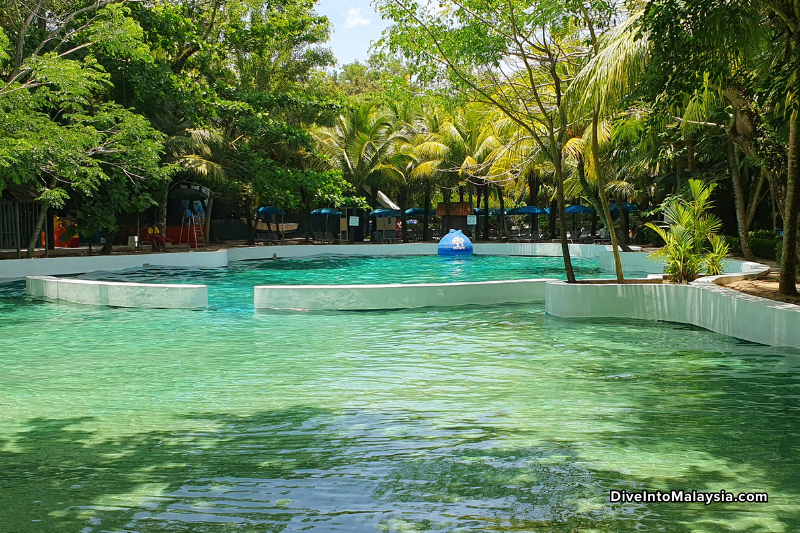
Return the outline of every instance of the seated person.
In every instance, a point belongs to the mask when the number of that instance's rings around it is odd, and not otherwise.
[[[158,226],[154,225],[152,226],[148,226],[147,230],[148,240],[150,241],[151,245],[153,251],[161,251],[166,252],[166,243],[167,239],[161,236]]]

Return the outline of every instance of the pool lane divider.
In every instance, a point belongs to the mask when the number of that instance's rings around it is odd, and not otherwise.
[[[339,285],[271,285],[254,287],[254,305],[257,310],[384,310],[426,307],[447,307],[469,305],[488,306],[502,304],[525,303],[544,303],[545,285],[550,279],[499,280],[497,281],[411,284]]]
[[[60,278],[49,276],[28,276],[26,280],[26,293],[32,297],[54,302],[68,302],[78,304],[132,308],[187,309],[199,309],[208,307],[208,291],[206,285],[133,283],[129,282],[113,282]]]

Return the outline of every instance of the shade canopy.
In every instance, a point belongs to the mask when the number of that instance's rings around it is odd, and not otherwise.
[[[319,208],[321,209],[316,209],[310,213],[313,215],[330,215],[341,216],[342,214],[341,212],[335,209],[331,208]]]
[[[570,214],[592,214],[596,212],[594,208],[577,204],[576,204],[565,207],[565,213]]]
[[[544,214],[546,211],[542,208],[535,206],[527,205],[511,209],[506,212],[507,215],[533,215]]]
[[[406,210],[405,213],[406,215],[415,216],[425,215],[425,209],[420,207],[415,207]],[[436,210],[429,210],[429,216],[436,216]]]
[[[400,217],[402,213],[398,210],[386,209],[380,208],[382,209],[377,209],[373,211],[368,215],[371,217]]]
[[[622,205],[623,210],[628,213],[636,212],[637,208],[634,204],[623,202]],[[617,211],[620,209],[616,203],[609,204],[609,211]]]
[[[263,206],[265,207],[260,207],[257,211],[258,214],[273,215],[285,215],[286,213],[282,210],[276,207],[272,206]]]
[[[196,200],[203,200],[209,197],[210,191],[208,188],[197,185],[182,185],[171,190],[168,195],[169,199],[187,200],[191,201]]]
[[[493,209],[488,213],[493,217],[500,217],[501,215],[501,209]],[[506,210],[505,214],[507,215],[508,213]]]
[[[475,215],[484,215],[484,210],[479,208],[474,208],[473,210]]]

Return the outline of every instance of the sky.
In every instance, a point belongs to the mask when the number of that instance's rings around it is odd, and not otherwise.
[[[331,38],[327,45],[331,48],[338,61],[338,66],[358,60],[363,63],[369,56],[368,50],[371,42],[379,40],[383,29],[388,26],[372,8],[368,0],[319,0],[315,9],[319,14],[327,16],[332,23],[333,29]]]

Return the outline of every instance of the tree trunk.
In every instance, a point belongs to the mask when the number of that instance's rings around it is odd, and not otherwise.
[[[529,196],[528,205],[535,207],[537,202],[539,189],[539,183],[536,177],[536,171],[534,170],[528,174],[528,188]],[[535,237],[535,232],[538,232],[538,214],[530,214],[530,226],[531,237]]]
[[[789,140],[788,165],[784,225],[784,234],[779,287],[780,293],[786,295],[797,295],[796,280],[796,268],[797,260],[796,256],[797,240],[798,209],[800,205],[797,188],[798,175],[800,174],[800,135],[798,131],[800,119],[800,112],[794,111],[791,117]]]
[[[630,229],[628,214],[623,208],[623,199],[620,195],[616,199],[617,205],[620,212],[619,219],[623,237],[619,244],[619,245],[624,252],[630,252],[632,251],[629,245],[629,227]]]
[[[482,192],[482,187],[476,184],[476,202],[475,207],[480,208],[481,204]],[[480,219],[477,214],[473,211],[476,215],[476,225],[474,231],[473,240],[477,241],[479,237],[480,233]]]
[[[483,196],[484,206],[484,220],[483,239],[488,242],[489,239],[490,228],[489,219],[489,187],[488,180],[484,180],[484,192]]]
[[[399,204],[401,215],[401,234],[403,243],[408,243],[407,222],[407,217],[406,213],[407,205],[407,189],[405,186],[401,186],[399,193]]]
[[[614,258],[617,281],[621,283],[624,279],[624,277],[618,245],[619,246],[615,227],[610,213],[606,191],[606,185],[600,162],[599,153],[598,131],[599,117],[599,110],[595,108],[592,119],[592,140],[591,138],[593,160],[597,174],[598,190],[602,206],[603,214],[606,221],[606,226],[609,231],[612,243],[612,250]],[[622,211],[622,205],[617,206]]]
[[[206,210],[204,224],[204,238],[206,246],[210,243],[211,215],[213,207],[214,199],[213,193],[211,192],[209,193],[208,204]]]
[[[430,201],[431,193],[430,188],[426,186],[424,194],[424,204],[423,225],[423,229],[422,238],[423,242],[427,242],[428,238],[429,220]]]
[[[101,250],[100,255],[110,255],[113,249],[113,244],[117,233],[110,233],[106,235],[106,241],[103,246]]]
[[[382,206],[380,204],[378,201],[378,187],[370,185],[370,193],[374,201],[374,208],[378,208]]]
[[[310,242],[313,238],[313,233],[312,218],[310,204],[308,200],[308,196],[304,188],[300,188],[301,198],[305,210],[307,226],[306,233],[306,242]]]
[[[548,228],[549,238],[553,239],[557,238],[556,230],[557,208],[557,200],[551,200],[549,208],[548,224]]]
[[[727,139],[727,153],[734,195],[734,202],[737,221],[737,228],[740,240],[742,252],[745,260],[750,261],[754,259],[749,240],[749,229],[747,223],[747,215],[743,190],[738,159],[735,152],[736,148],[730,133]]]
[[[462,204],[464,201],[464,187],[461,185],[458,186],[459,194],[459,200]]]
[[[452,191],[445,187],[441,189],[443,197],[445,209],[445,214],[442,220],[442,233],[443,235],[449,232],[450,226],[450,209],[451,197]]]
[[[42,228],[47,218],[47,215],[50,207],[49,203],[43,202],[41,208],[39,215],[35,224],[32,236],[31,236],[26,254],[26,258],[33,258],[36,245],[39,241],[41,237]],[[49,184],[49,189],[53,189],[56,185],[57,181],[54,177]],[[45,242],[45,249],[47,246],[47,242]]]
[[[247,226],[247,244],[251,246],[255,245],[255,222],[257,222],[257,218],[254,222],[253,211],[253,210],[249,200],[245,200],[244,207],[245,205],[245,215]]]
[[[166,237],[167,218],[167,207],[170,182],[165,182],[162,200],[159,204],[157,214],[156,226],[159,228],[160,234],[161,236]]]
[[[503,188],[502,186],[498,186],[497,190],[500,204],[500,218],[502,235],[504,239],[508,239],[508,234],[506,222],[505,211]]]
[[[42,228],[46,220],[49,208],[49,204],[42,204],[39,215],[35,224],[33,233],[29,242],[26,258],[33,258],[34,256],[35,248],[41,238]]]
[[[556,191],[560,231],[560,236],[564,265],[568,283],[575,283],[576,279],[572,265],[567,237],[567,229],[565,207],[564,186],[562,170],[562,159],[560,147],[555,155],[555,171]]]

